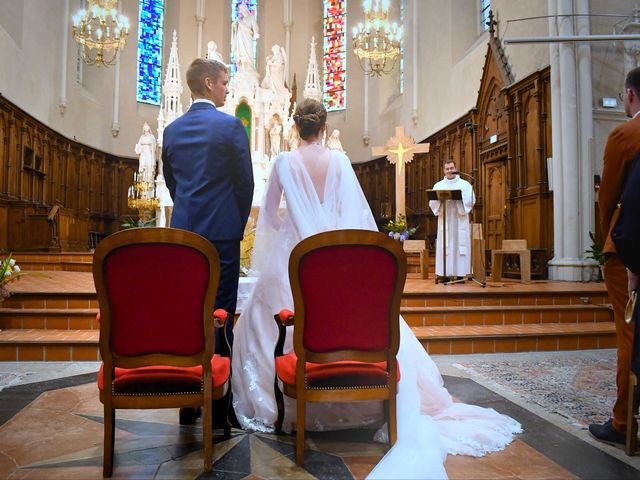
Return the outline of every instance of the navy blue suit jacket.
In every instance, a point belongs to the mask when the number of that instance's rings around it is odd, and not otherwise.
[[[240,119],[219,111],[209,103],[193,103],[189,111],[171,123],[164,131],[162,154],[164,177],[174,203],[171,221],[171,227],[193,231],[212,241],[241,240],[251,209],[254,184],[248,137]]]

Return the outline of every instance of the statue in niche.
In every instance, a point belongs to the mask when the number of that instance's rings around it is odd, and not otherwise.
[[[135,153],[139,155],[139,166],[138,171],[140,176],[140,180],[149,184],[151,189],[153,189],[153,185],[156,165],[155,155],[156,149],[156,140],[152,133],[149,125],[145,122],[143,126],[143,131],[135,147]]]
[[[220,62],[224,64],[226,64],[225,63],[222,56],[218,51],[217,49],[217,45],[215,41],[209,41],[207,45],[208,49],[207,54],[207,59],[212,59]]]
[[[289,131],[288,139],[289,151],[292,151],[298,148],[300,143],[300,138],[296,127],[292,126]]]
[[[243,2],[239,7],[238,17],[232,25],[232,38],[231,45],[232,51],[238,70],[254,70],[253,59],[253,41],[259,38],[258,28],[255,15],[250,12]]]
[[[284,76],[285,72],[286,54],[283,48],[276,44],[272,46],[272,54],[267,57],[266,60],[265,76],[261,85],[263,88],[273,90],[277,92],[286,90]]]
[[[344,152],[340,139],[340,132],[338,129],[334,129],[329,137],[326,142],[326,146],[328,149],[335,150],[342,152]]]
[[[270,158],[273,159],[280,153],[281,149],[281,144],[283,127],[277,116],[274,116],[269,129],[270,153]]]

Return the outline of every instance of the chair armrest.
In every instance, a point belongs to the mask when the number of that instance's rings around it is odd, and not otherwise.
[[[294,321],[294,312],[286,309],[282,309],[279,313],[274,315],[274,319],[278,328],[278,337],[276,345],[274,351],[274,358],[283,355],[283,349],[286,336],[286,326],[293,325]]]
[[[228,313],[226,310],[222,309],[216,309],[213,314],[214,318],[214,326],[217,328],[222,328],[225,324],[228,318]]]
[[[294,324],[294,319],[295,313],[287,309],[282,309],[279,313],[274,316],[275,320],[285,326],[290,326]]]

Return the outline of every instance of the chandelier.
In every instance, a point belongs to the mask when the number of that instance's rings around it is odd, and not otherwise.
[[[125,45],[129,29],[129,21],[127,17],[117,12],[117,0],[87,0],[87,8],[79,10],[72,18],[74,39],[81,47],[82,60],[89,65],[106,66],[112,65],[116,62],[118,53]]]
[[[357,27],[353,27],[353,48],[363,70],[369,76],[388,74],[393,70],[397,59],[400,54],[400,44],[403,34],[403,26],[398,27],[397,23],[389,24],[389,0],[364,0],[363,5],[365,17],[365,23],[359,23]]]

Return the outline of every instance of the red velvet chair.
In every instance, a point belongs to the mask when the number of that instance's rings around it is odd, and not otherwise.
[[[211,471],[213,455],[212,422],[212,401],[223,397],[229,386],[230,358],[214,355],[214,326],[219,327],[228,319],[225,310],[213,310],[219,278],[219,260],[217,252],[211,243],[199,235],[183,230],[160,228],[139,228],[119,232],[108,237],[99,244],[94,254],[93,273],[100,309],[100,351],[103,362],[98,377],[100,400],[104,405],[104,448],[103,473],[107,478],[112,474],[114,445],[115,409],[153,409],[203,406],[204,470]]]
[[[361,230],[341,230],[317,234],[302,241],[292,251],[289,262],[289,275],[293,296],[295,313],[284,310],[274,316],[280,333],[275,353],[276,371],[275,390],[279,413],[276,428],[280,431],[284,415],[284,403],[279,383],[282,383],[284,394],[297,400],[296,464],[302,465],[304,461],[305,407],[307,402],[343,402],[373,400],[383,400],[391,445],[396,442],[396,392],[400,371],[396,358],[399,345],[399,310],[406,274],[406,257],[400,243],[381,233]],[[294,324],[294,352],[282,355],[286,326]]]

